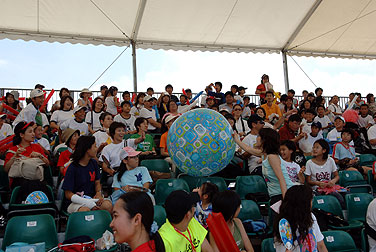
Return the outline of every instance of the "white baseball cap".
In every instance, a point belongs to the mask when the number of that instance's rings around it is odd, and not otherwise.
[[[30,94],[30,98],[33,98],[38,97],[44,95],[44,92],[42,90],[38,89],[33,89]]]
[[[73,114],[74,114],[79,111],[79,110],[84,109],[85,112],[87,109],[86,107],[80,106],[76,106],[73,110]]]

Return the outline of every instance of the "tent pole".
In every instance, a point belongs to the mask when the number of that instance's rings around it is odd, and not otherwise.
[[[134,40],[131,41],[132,51],[132,58],[133,74],[133,80],[134,92],[137,92],[137,76],[136,59],[136,44]]]
[[[287,60],[286,51],[282,51],[283,68],[284,74],[285,87],[285,91],[286,95],[289,89],[290,89],[289,84],[288,69],[288,65]]]

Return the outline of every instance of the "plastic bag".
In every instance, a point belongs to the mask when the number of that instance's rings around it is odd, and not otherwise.
[[[99,250],[108,250],[113,246],[117,244],[114,241],[114,237],[112,233],[110,231],[106,230],[102,237],[97,240],[96,243],[96,249]]]

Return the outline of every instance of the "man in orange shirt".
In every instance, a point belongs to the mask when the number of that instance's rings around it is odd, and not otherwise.
[[[266,101],[268,102],[260,106],[263,108],[264,108],[266,115],[266,121],[270,122],[273,121],[273,118],[268,118],[273,114],[275,114],[274,118],[275,116],[276,118],[278,114],[278,119],[282,117],[282,114],[280,110],[279,106],[274,103],[273,104],[274,99],[274,95],[272,91],[267,91],[266,94]]]

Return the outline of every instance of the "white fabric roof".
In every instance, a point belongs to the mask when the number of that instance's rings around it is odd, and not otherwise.
[[[376,21],[376,1],[367,0],[223,0],[55,0],[0,0],[0,39],[4,38],[69,43],[116,45],[124,46],[129,44],[131,38],[139,48],[186,50],[254,52],[279,52],[286,49],[291,54],[345,57],[362,56],[376,57],[376,30],[372,28]]]

